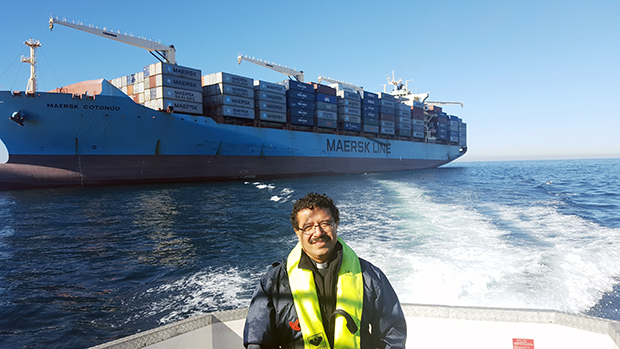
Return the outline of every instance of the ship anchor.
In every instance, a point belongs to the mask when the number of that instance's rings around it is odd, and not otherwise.
[[[26,115],[22,114],[21,111],[16,111],[18,112],[14,112],[11,117],[8,118],[23,127],[24,125],[23,123],[26,117]]]

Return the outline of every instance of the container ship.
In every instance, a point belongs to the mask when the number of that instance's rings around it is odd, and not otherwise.
[[[394,91],[375,93],[345,82],[322,77],[316,82],[305,82],[303,72],[241,55],[237,60],[250,62],[288,75],[284,81],[269,82],[224,72],[216,72],[203,75],[201,70],[176,64],[174,47],[104,29],[56,18],[50,19],[50,28],[58,24],[148,49],[160,62],[145,66],[142,71],[117,78],[86,81],[44,92],[36,90],[36,49],[41,43],[31,39],[24,43],[30,47],[30,57],[21,59],[32,66],[26,91],[0,91],[0,148],[0,189],[152,183],[214,181],[363,173],[435,168],[457,159],[467,151],[466,125],[459,117],[442,112],[441,105],[461,102],[427,102],[428,94],[414,94],[399,80],[387,78]]]

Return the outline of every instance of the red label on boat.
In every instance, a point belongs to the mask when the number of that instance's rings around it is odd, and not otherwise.
[[[531,339],[513,338],[513,349],[534,349],[534,341],[535,340]]]

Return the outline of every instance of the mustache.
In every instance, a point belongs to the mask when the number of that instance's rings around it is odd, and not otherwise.
[[[326,242],[331,240],[331,239],[328,235],[324,234],[318,237],[312,238],[308,241],[311,243],[322,242]]]

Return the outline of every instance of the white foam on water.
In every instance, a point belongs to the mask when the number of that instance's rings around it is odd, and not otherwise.
[[[239,308],[249,306],[248,296],[239,296],[251,285],[247,285],[249,281],[248,272],[240,271],[236,268],[229,269],[215,269],[201,271],[168,284],[150,288],[136,297],[147,299],[142,303],[147,308],[136,311],[128,321],[132,321],[141,317],[159,316],[166,314],[158,320],[161,325],[177,321],[188,317],[223,309]],[[131,303],[136,303],[134,299]]]
[[[279,202],[283,203],[289,201],[293,194],[294,190],[289,188],[285,188],[279,189],[273,184],[267,184],[260,182],[254,182],[250,183],[260,190],[266,189],[272,194],[276,194],[269,197],[269,201]],[[245,184],[250,184],[249,182],[245,182]]]
[[[396,202],[373,201],[351,204],[362,217],[372,211],[373,219],[356,219],[356,213],[348,213],[352,217],[338,229],[360,256],[380,267],[387,275],[403,303],[414,303],[551,309],[573,312],[584,312],[599,301],[603,293],[610,291],[620,275],[620,229],[606,228],[576,216],[561,214],[551,202],[533,203],[528,207],[488,204],[483,213],[468,207],[434,202],[430,194],[412,184],[382,180],[381,185],[391,191],[390,195]]]

